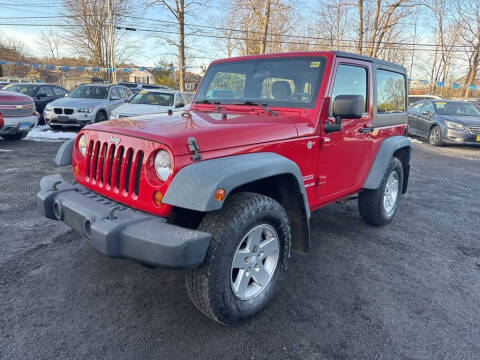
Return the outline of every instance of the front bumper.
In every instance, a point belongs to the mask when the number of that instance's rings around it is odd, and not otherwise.
[[[71,126],[78,126],[82,127],[89,123],[95,122],[96,112],[88,113],[79,113],[75,110],[73,114],[69,115],[61,114],[57,114],[52,111],[44,111],[43,115],[45,120],[49,125],[70,127]]]
[[[50,219],[60,220],[86,237],[91,245],[107,256],[132,259],[147,265],[177,268],[191,268],[200,265],[204,260],[212,235],[208,233],[181,227],[167,223],[166,219],[155,216],[131,209],[103,197],[78,184],[72,185],[65,181],[59,174],[47,176],[41,179],[39,192],[37,196],[37,204],[41,214]]]
[[[444,142],[454,144],[458,144],[479,145],[480,147],[480,141],[476,141],[479,134],[473,134],[469,132],[471,131],[462,131],[446,128],[443,137]]]
[[[0,136],[4,135],[17,134],[15,133],[30,131],[33,127],[37,125],[38,120],[35,115],[28,115],[30,116],[14,117],[4,117],[4,124],[2,128],[0,128]],[[20,129],[20,123],[29,123],[28,128]]]

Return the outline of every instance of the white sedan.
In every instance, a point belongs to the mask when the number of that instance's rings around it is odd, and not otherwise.
[[[181,93],[178,91],[173,91],[158,89],[149,89],[147,90],[142,90],[134,96],[127,102],[115,109],[111,114],[110,119],[115,119],[119,118],[161,113],[166,113],[170,110],[175,111],[180,111],[188,108],[188,104],[186,104]]]

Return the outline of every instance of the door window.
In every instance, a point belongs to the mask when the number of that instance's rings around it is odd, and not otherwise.
[[[50,87],[46,86],[41,86],[43,87],[40,87],[37,94],[45,94],[48,96],[46,97],[50,97],[54,96],[54,95]]]
[[[422,108],[421,112],[423,113],[425,111],[429,111],[430,115],[433,115],[434,111],[433,104],[428,102],[429,103],[425,103],[425,104]]]
[[[367,78],[367,69],[363,67],[351,65],[340,64],[337,68],[331,99],[329,115],[332,116],[333,102],[338,95],[359,95],[363,96],[364,102],[364,112],[368,111],[367,101],[368,97]]]
[[[119,91],[119,89],[117,87],[113,87],[111,90],[110,94],[110,98],[115,97],[121,98]]]
[[[406,91],[405,76],[399,73],[385,70],[377,70],[377,114],[383,114],[400,113],[405,111],[406,95]]]
[[[416,104],[415,104],[410,107],[410,112],[414,114],[420,114],[420,111],[423,105],[423,102],[421,102]]]
[[[56,96],[63,96],[67,93],[66,92],[64,89],[57,87],[53,87],[53,90]]]

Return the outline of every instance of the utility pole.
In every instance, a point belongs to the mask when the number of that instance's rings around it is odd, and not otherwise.
[[[109,26],[109,30],[110,62],[110,66],[108,67],[112,68],[111,77],[111,81],[112,83],[116,83],[116,71],[112,70],[115,68],[115,64],[113,34],[113,25],[112,6],[112,2],[115,0],[107,0],[108,4],[108,12]]]

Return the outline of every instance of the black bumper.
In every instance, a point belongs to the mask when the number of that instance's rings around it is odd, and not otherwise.
[[[78,184],[72,185],[67,182],[59,175],[50,175],[43,178],[40,183],[40,190],[37,196],[37,204],[40,211],[47,218],[61,221],[84,235],[93,247],[108,256],[133,259],[141,263],[153,266],[162,266],[176,268],[191,268],[203,263],[212,235],[208,233],[189,229],[170,224],[163,218],[147,214],[124,206],[103,197]]]

